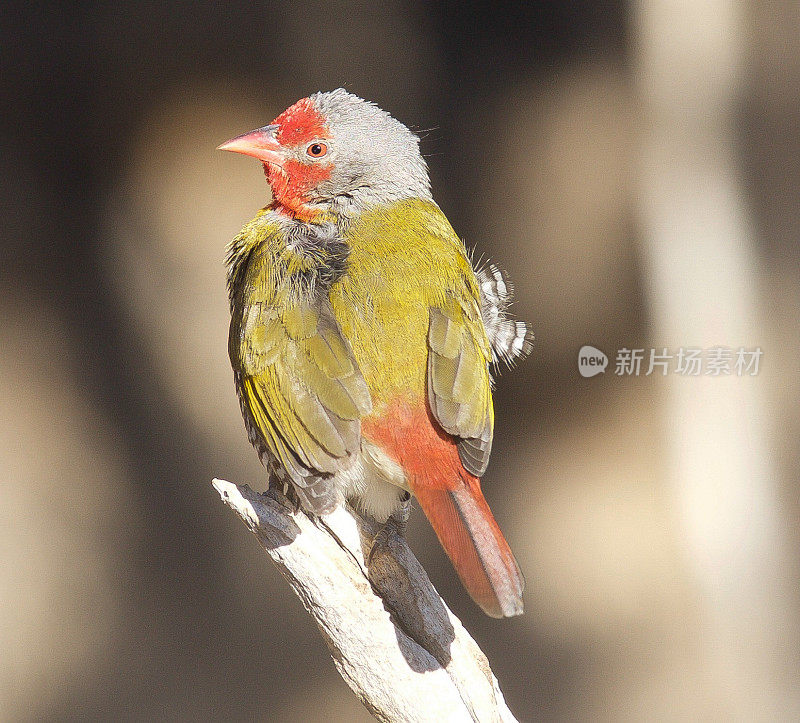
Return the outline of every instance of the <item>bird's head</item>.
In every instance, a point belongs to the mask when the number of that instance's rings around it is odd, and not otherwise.
[[[409,198],[431,199],[427,166],[419,151],[419,139],[408,128],[372,103],[341,89],[328,92],[321,92],[300,100],[283,112],[269,125],[237,137],[223,144],[218,148],[252,156],[262,161],[276,206],[300,218],[312,218],[321,212],[355,214],[373,205]]]

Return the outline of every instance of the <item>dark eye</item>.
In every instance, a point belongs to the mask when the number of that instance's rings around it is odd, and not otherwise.
[[[312,157],[317,158],[324,156],[328,150],[327,146],[323,143],[312,143],[307,149],[307,154]]]

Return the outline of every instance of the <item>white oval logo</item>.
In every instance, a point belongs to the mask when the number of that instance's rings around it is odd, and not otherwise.
[[[608,358],[601,350],[589,345],[583,345],[579,351],[578,358],[578,365],[579,373],[584,377],[588,378],[604,372],[608,363]]]

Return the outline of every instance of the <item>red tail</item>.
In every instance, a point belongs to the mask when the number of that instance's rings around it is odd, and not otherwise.
[[[415,495],[471,597],[489,616],[498,617],[519,615],[523,612],[522,593],[525,580],[481,492],[479,479],[466,471],[461,463],[454,438],[443,431],[424,402],[414,411],[401,401],[395,409],[391,409],[381,418],[368,418],[362,422],[362,432],[386,450],[403,467]]]
[[[524,579],[513,555],[481,491],[478,479],[462,469],[454,486],[452,482],[447,488],[412,483],[413,491],[464,585],[475,602],[491,617],[507,617],[523,614],[522,594],[524,586]]]

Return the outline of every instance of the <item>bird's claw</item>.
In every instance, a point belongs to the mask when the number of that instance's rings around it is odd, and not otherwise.
[[[394,533],[404,539],[411,510],[411,497],[409,493],[405,492],[401,505],[396,511],[392,513],[373,538],[368,557],[367,565],[370,565],[377,550],[389,547],[389,539],[392,533]]]

